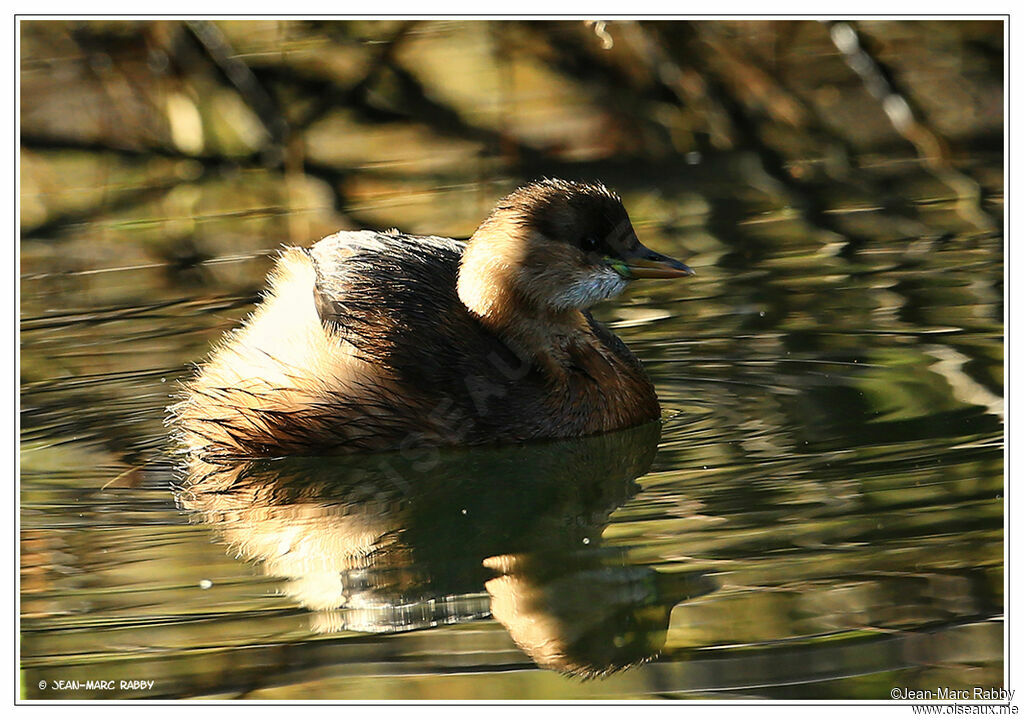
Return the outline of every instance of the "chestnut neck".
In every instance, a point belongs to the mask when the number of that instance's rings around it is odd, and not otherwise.
[[[487,219],[470,239],[462,258],[458,275],[457,287],[459,299],[486,327],[497,335],[519,354],[528,358],[540,366],[555,371],[564,360],[571,345],[594,340],[587,319],[579,309],[556,309],[546,306],[530,297],[522,290],[522,276],[528,251],[527,228],[511,219],[496,215]]]

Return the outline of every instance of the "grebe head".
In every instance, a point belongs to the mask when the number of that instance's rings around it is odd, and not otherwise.
[[[481,317],[496,318],[503,314],[528,310],[534,314],[553,314],[584,309],[620,293],[629,281],[636,278],[676,278],[695,274],[687,265],[648,249],[639,242],[620,197],[601,184],[581,183],[558,180],[543,180],[521,187],[503,199],[475,232],[463,256],[459,277],[458,292],[463,303]]]

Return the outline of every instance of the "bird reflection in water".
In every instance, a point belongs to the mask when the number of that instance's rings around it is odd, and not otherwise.
[[[483,448],[335,458],[296,458],[211,464],[193,457],[178,497],[181,505],[215,530],[240,556],[259,563],[264,574],[286,578],[285,593],[313,612],[314,630],[391,633],[492,617],[506,628],[517,645],[541,666],[584,677],[613,672],[655,657],[664,645],[671,610],[678,602],[713,591],[714,583],[700,572],[663,572],[629,563],[626,548],[602,547],[601,536],[611,513],[637,493],[636,479],[651,466],[660,432],[658,422],[616,433],[519,447]]]

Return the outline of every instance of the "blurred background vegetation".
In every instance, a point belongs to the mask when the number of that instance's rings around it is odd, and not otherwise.
[[[1000,22],[522,22],[406,21],[338,22],[197,20],[189,22],[26,22],[21,25],[22,220],[24,241],[70,241],[82,223],[100,221],[111,238],[141,240],[136,223],[147,222],[152,243],[134,242],[139,260],[168,263],[169,272],[184,272],[211,257],[248,246],[246,238],[274,234],[282,241],[303,243],[347,225],[469,235],[498,192],[537,175],[595,176],[615,185],[669,194],[703,179],[699,163],[716,154],[748,152],[764,185],[817,229],[838,233],[848,242],[863,238],[857,219],[835,212],[839,206],[883,198],[890,204],[868,215],[886,217],[889,235],[917,238],[922,214],[894,161],[923,166],[945,190],[929,201],[957,197],[965,229],[991,229],[1001,218],[1001,164],[980,168],[975,152],[1002,152],[1002,26]]]

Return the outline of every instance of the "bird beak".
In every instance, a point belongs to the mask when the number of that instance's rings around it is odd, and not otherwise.
[[[613,264],[614,269],[627,279],[641,278],[676,278],[696,275],[695,271],[686,265],[674,259],[651,250],[642,245],[638,245],[635,249],[631,250],[620,258],[616,258]]]

